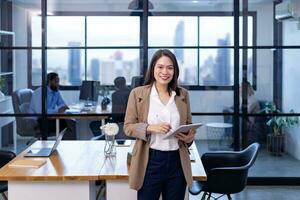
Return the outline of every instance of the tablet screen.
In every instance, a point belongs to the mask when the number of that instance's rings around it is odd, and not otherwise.
[[[180,126],[174,131],[168,134],[165,138],[165,139],[169,139],[179,133],[183,133],[188,134],[189,130],[194,129],[196,129],[202,126],[204,124],[200,123],[196,123],[194,124],[182,125]]]

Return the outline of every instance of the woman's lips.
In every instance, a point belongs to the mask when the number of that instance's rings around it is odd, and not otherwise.
[[[167,80],[171,77],[169,76],[161,76],[159,77],[163,80]]]

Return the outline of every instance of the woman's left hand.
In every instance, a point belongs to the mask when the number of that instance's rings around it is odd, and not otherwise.
[[[180,133],[176,134],[176,135],[175,137],[179,139],[180,140],[181,140],[186,143],[190,143],[194,140],[195,134],[196,133],[195,129],[191,129],[188,133],[189,134]]]

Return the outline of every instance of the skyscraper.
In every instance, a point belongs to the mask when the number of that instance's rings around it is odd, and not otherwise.
[[[95,58],[91,60],[90,68],[90,72],[92,80],[95,80],[100,81],[100,73],[99,75],[100,69],[100,63],[98,59]]]
[[[80,49],[69,49],[68,69],[68,73],[69,81],[71,85],[81,85],[81,76],[80,78],[81,71],[80,73],[81,65],[81,53]],[[69,42],[68,46],[71,47],[79,47],[81,43],[77,42]]]
[[[215,63],[214,70],[215,78],[217,85],[226,86],[226,85],[230,85],[231,82],[230,77],[230,49],[223,48],[219,48],[221,49],[218,49]],[[228,46],[230,45],[230,41],[229,34],[227,34],[225,38],[226,39],[218,39],[218,46]]]
[[[182,47],[184,44],[184,21],[182,20],[180,20],[177,25],[176,28],[174,38],[174,45],[177,46]],[[174,49],[174,54],[176,55],[177,61],[180,63],[178,64],[182,64],[184,60],[184,52],[182,48],[178,49]]]

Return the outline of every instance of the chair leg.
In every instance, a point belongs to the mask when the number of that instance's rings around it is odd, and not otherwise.
[[[231,196],[229,195],[231,194],[227,194],[228,200],[232,200]]]
[[[3,199],[4,200],[8,200],[8,199],[4,192],[2,193],[1,194],[1,195]]]
[[[208,198],[206,199],[210,200],[211,194],[210,192],[208,195]]]
[[[204,192],[201,198],[201,200],[205,200],[205,199],[207,192]]]
[[[104,181],[103,181],[100,186],[96,194],[96,200],[100,199],[98,198],[104,196],[105,190],[105,185]]]

